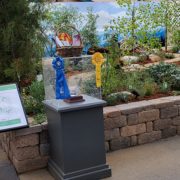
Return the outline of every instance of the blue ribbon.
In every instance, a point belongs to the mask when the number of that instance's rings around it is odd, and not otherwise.
[[[54,60],[53,59],[52,65],[56,72],[56,99],[67,99],[71,97],[70,94],[70,93],[67,83],[64,72],[64,60],[60,57],[57,56]]]

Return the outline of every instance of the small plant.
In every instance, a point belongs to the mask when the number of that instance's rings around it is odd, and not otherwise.
[[[98,91],[96,87],[96,82],[94,74],[93,76],[86,80],[82,82],[82,89],[81,89],[83,93],[90,95],[95,96],[98,94]]]
[[[47,118],[45,114],[43,113],[39,113],[41,114],[38,114],[34,116],[34,120],[36,124],[40,124],[48,120],[47,119]]]
[[[148,60],[149,56],[148,58],[148,55],[144,54],[140,54],[139,57],[139,62],[143,62]]]
[[[180,47],[178,46],[173,46],[172,49],[173,54],[174,53],[178,53],[178,52],[180,49]]]
[[[145,82],[143,89],[144,89],[144,95],[146,96],[150,96],[154,94],[155,94],[156,90],[157,90],[157,86],[156,83],[152,82],[153,83]]]
[[[159,88],[160,92],[165,93],[169,92],[171,88],[170,87],[170,86],[167,82],[163,82],[163,83],[159,85]]]
[[[43,81],[35,81],[27,88],[26,89],[26,93],[24,90],[22,94],[25,107],[25,109],[28,115],[29,114],[33,114],[42,113],[44,112],[44,108],[42,102],[43,101],[45,96],[44,87]]]
[[[165,54],[165,58],[170,59],[171,59],[175,58],[174,54],[170,53],[166,53],[168,54]]]
[[[22,95],[22,98],[25,110],[27,114],[33,114],[34,112],[35,107],[36,109],[36,104],[37,104],[35,100],[32,96],[28,95],[27,96],[24,92]]]
[[[165,52],[160,50],[159,50],[155,52],[155,55],[159,56],[162,60],[165,58]]]

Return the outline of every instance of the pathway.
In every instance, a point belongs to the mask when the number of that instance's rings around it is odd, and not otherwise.
[[[16,172],[14,168],[8,159],[6,154],[2,149],[0,146],[0,180],[19,180],[19,178],[17,176]]]
[[[107,154],[107,163],[111,166],[112,170],[112,177],[105,180],[180,180],[180,136],[173,137],[163,140],[148,144],[112,152]],[[23,174],[19,176],[21,180],[54,180],[45,168],[41,170],[35,171]]]

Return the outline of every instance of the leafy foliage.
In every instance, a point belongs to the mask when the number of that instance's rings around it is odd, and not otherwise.
[[[45,96],[44,87],[43,81],[34,81],[27,89],[26,87],[26,92],[24,91],[22,95],[25,107],[25,109],[27,113],[27,114],[31,114],[31,113],[33,114],[44,113],[44,108],[42,102],[43,101]]]
[[[34,116],[35,123],[40,124],[48,120],[47,119],[47,118],[45,114],[43,112],[42,114],[38,114]]]
[[[8,1],[2,0],[0,4],[0,40],[1,38],[0,45],[0,83],[5,83],[15,81],[18,83],[27,79],[31,80],[35,78],[36,72],[34,65],[36,61],[40,59],[43,51],[43,43],[45,39],[42,33],[41,20],[45,19],[45,13],[43,7],[43,3],[39,2],[40,3],[29,3],[29,1],[23,0],[12,1]]]
[[[88,8],[87,11],[87,21],[81,32],[83,37],[83,40],[84,44],[90,45],[92,47],[97,46],[98,42],[97,34],[97,30],[96,26],[97,20],[99,16],[94,14],[93,11],[93,9],[92,8]]]
[[[69,7],[59,6],[61,7],[53,7],[56,9],[52,12],[49,12],[49,24],[51,24],[51,29],[52,29],[56,32],[66,32],[72,35],[74,33],[74,29],[70,28],[73,27],[79,31],[82,36],[82,38],[83,44],[87,44],[91,46],[96,46],[98,43],[96,23],[99,16],[94,14],[92,8],[88,8],[87,11],[87,15],[85,16],[76,8],[71,6]]]
[[[153,3],[154,5],[153,12],[151,16],[152,20],[153,18],[153,22],[158,28],[158,26],[165,27],[166,32],[165,45],[165,50],[167,53],[167,47],[168,43],[172,41],[172,38],[169,38],[168,35],[169,31],[174,37],[174,32],[178,29],[179,29],[180,20],[179,15],[179,3],[178,1],[170,0],[160,0],[159,3]]]
[[[147,71],[148,71],[155,81],[156,82],[159,84],[165,83],[166,82],[170,87],[174,87],[177,86],[177,82],[179,85],[178,81],[179,83],[180,71],[175,64],[171,64],[161,63],[160,64],[151,66]]]

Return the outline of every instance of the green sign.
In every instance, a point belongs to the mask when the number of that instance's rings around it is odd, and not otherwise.
[[[28,125],[26,117],[24,111],[19,94],[16,84],[11,84],[7,85],[1,85],[0,88],[0,131],[4,131],[18,128],[27,127]]]

